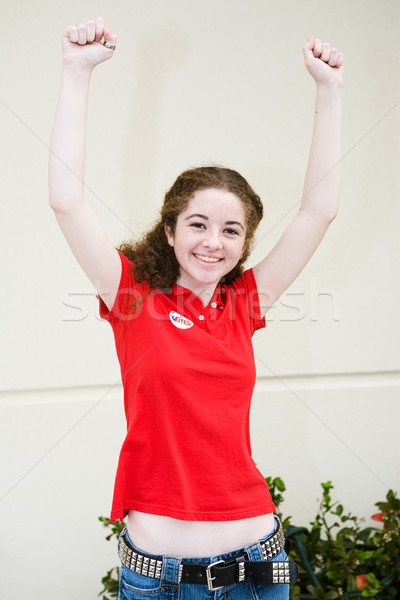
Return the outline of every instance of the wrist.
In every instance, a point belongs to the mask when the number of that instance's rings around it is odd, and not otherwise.
[[[333,84],[325,82],[317,82],[316,85],[317,93],[323,95],[334,97],[335,96],[341,97],[342,93],[343,93],[344,85],[338,84],[337,83]]]
[[[66,59],[62,59],[62,73],[63,77],[67,77],[72,78],[77,81],[90,81],[91,75],[93,70],[93,66]]]

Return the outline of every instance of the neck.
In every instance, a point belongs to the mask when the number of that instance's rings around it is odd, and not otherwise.
[[[191,290],[199,297],[203,304],[203,306],[207,306],[210,303],[213,296],[215,292],[217,286],[213,286],[215,287],[207,289],[202,289],[197,291]]]
[[[212,297],[213,297],[218,284],[214,284],[208,285],[207,284],[196,286],[192,284],[185,284],[185,282],[178,279],[176,283],[189,290],[199,298],[202,302],[203,306],[207,306],[211,301]]]

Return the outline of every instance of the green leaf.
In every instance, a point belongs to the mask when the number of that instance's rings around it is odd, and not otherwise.
[[[339,516],[341,515],[344,509],[342,505],[340,504],[338,504],[335,511],[333,511],[333,514],[335,514]]]
[[[283,481],[280,477],[276,477],[274,480],[274,482],[277,488],[280,492],[282,492],[286,491],[286,487],[284,482]]]
[[[358,589],[358,588],[355,576],[353,575],[349,575],[347,579],[347,591],[350,592],[357,591]]]
[[[330,491],[328,490],[332,489],[333,486],[331,481],[327,481],[326,483],[321,483],[321,487],[325,490],[326,490]]]

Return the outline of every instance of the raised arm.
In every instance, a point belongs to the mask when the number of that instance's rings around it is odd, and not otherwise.
[[[344,66],[342,53],[330,47],[329,43],[322,44],[320,39],[309,38],[303,49],[305,64],[316,83],[316,99],[313,135],[300,208],[296,216],[274,247],[264,259],[253,268],[262,306],[262,313],[265,314],[297,277],[308,262],[322,240],[330,224],[337,214],[339,202],[341,177],[341,115]]]
[[[77,260],[109,308],[111,308],[118,288],[121,272],[121,266],[118,254],[105,232],[100,221],[84,198],[84,183],[87,111],[90,79],[93,70],[96,65],[112,57],[113,50],[105,46],[103,40],[116,43],[116,36],[105,27],[103,19],[99,18],[81,25],[68,27],[62,35],[62,76],[61,85],[52,134],[49,161],[49,201],[64,236]]]

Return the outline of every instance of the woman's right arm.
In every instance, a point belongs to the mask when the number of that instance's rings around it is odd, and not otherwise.
[[[49,201],[63,234],[75,257],[109,309],[111,309],[117,293],[121,275],[121,262],[117,252],[106,234],[100,221],[84,197],[84,182],[87,110],[90,80],[93,69],[96,65],[112,57],[114,51],[102,45],[102,39],[115,43],[117,37],[104,26],[104,20],[99,18],[81,25],[68,27],[62,37],[62,45],[63,53],[61,86],[52,134],[49,161]]]

